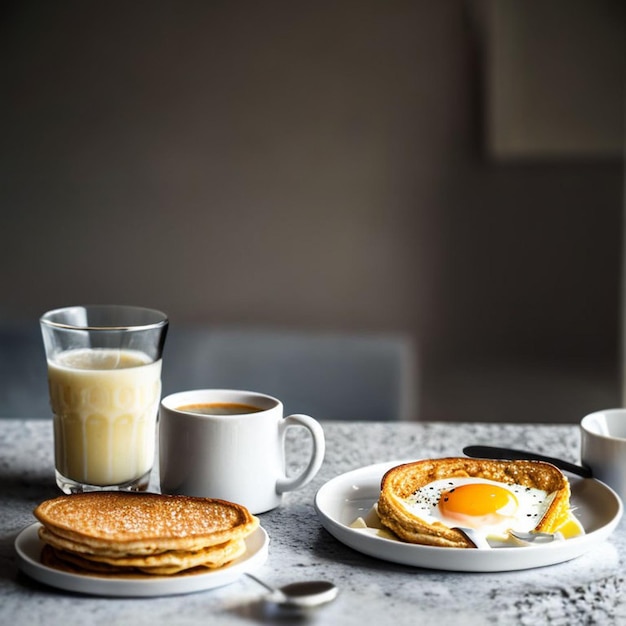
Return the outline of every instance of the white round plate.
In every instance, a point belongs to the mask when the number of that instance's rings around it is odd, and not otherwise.
[[[481,549],[445,548],[419,545],[388,539],[354,529],[349,526],[357,517],[364,517],[378,500],[381,478],[387,470],[405,461],[396,461],[373,465],[342,474],[324,484],[316,494],[315,507],[322,524],[334,537],[346,545],[364,554],[392,562],[412,566],[442,570],[472,572],[494,572],[526,569],[559,563],[581,556],[610,535],[622,516],[622,502],[612,489],[597,480],[568,476],[572,492],[570,502],[575,514],[585,530],[585,534],[571,539],[538,545]]]
[[[21,531],[14,542],[18,557],[18,564],[21,570],[35,580],[64,590],[92,595],[112,597],[151,597],[184,594],[211,589],[232,583],[246,572],[254,570],[265,562],[268,556],[269,539],[265,530],[259,526],[246,540],[247,552],[223,568],[208,570],[202,573],[179,576],[152,576],[144,578],[126,578],[106,577],[95,575],[84,575],[61,571],[42,564],[40,558],[43,545],[38,536],[39,523],[35,523]]]

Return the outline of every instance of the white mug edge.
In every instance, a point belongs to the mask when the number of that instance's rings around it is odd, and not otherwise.
[[[584,416],[579,423],[583,435],[597,438],[608,441],[617,441],[626,443],[626,438],[608,434],[604,434],[590,428],[589,423],[594,416],[609,414],[623,413],[626,420],[626,408],[615,408],[609,409],[595,411]]]

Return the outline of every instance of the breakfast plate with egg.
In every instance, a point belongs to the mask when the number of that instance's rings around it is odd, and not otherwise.
[[[453,571],[490,572],[527,569],[559,563],[581,556],[610,535],[621,518],[622,504],[618,496],[606,485],[596,480],[566,475],[552,466],[530,462],[489,461],[461,458],[387,462],[353,470],[328,481],[316,494],[315,507],[322,524],[336,539],[361,553],[391,562],[418,567]],[[509,534],[510,529],[523,533],[548,535],[552,541],[520,541]],[[471,529],[474,543],[459,528]]]

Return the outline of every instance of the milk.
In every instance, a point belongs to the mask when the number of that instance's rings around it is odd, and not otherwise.
[[[161,390],[161,361],[150,362],[148,355],[138,351],[110,349],[78,349],[63,352],[48,360],[48,374],[51,404],[54,415],[55,468],[65,477],[80,483],[101,486],[123,484],[139,478],[151,470],[154,461],[156,421]]]

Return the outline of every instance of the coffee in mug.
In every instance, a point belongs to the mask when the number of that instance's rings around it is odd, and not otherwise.
[[[234,403],[218,402],[216,403],[202,403],[190,404],[177,407],[178,410],[188,413],[207,415],[237,415],[254,413],[262,410],[261,408],[246,404]]]
[[[218,498],[242,504],[254,514],[265,512],[280,505],[284,493],[304,486],[316,475],[322,465],[325,449],[325,441],[322,427],[315,419],[307,415],[295,414],[284,417],[283,405],[280,400],[264,394],[249,391],[208,389],[174,393],[161,401],[159,430],[160,482],[162,493]],[[312,451],[306,467],[299,475],[286,477],[285,440],[287,428],[300,427],[309,431],[312,439]]]

